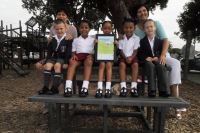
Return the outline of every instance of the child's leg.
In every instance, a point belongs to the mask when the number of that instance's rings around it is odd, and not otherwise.
[[[131,88],[137,88],[137,84],[138,70],[138,64],[139,63],[135,62],[133,64],[132,62],[131,68],[132,72],[131,77],[132,75],[132,79]]]
[[[54,72],[55,70],[54,76],[53,87],[56,89],[59,87],[61,79],[61,74],[62,64],[58,62],[54,65]]]
[[[168,90],[167,86],[168,88],[167,81],[168,81],[167,78],[167,71],[165,66],[159,63],[156,63],[156,67],[157,77],[157,81],[159,93],[159,97],[160,96],[168,97],[169,95],[167,90]]]
[[[85,60],[84,63],[84,79],[82,87],[88,89],[89,82],[91,74],[93,62],[93,60],[92,56],[89,55]]]
[[[53,64],[51,63],[47,63],[44,65],[44,69],[45,69],[43,73],[44,73],[44,86],[48,88],[49,86],[51,75],[52,74],[51,70],[53,66]]]
[[[121,84],[120,82],[121,88],[126,88],[126,66],[125,62],[120,62],[119,67],[120,78]]]
[[[107,79],[106,85],[106,89],[111,89],[111,85],[112,75],[112,62],[107,62],[106,65],[106,81]]]
[[[98,74],[98,82],[97,89],[103,89],[103,80],[104,76],[105,64],[104,62],[100,62]]]
[[[145,71],[147,76],[148,82],[148,95],[151,97],[155,97],[156,95],[156,89],[155,76],[156,78],[155,73],[155,66],[152,62],[146,61],[145,64]]]
[[[65,86],[65,88],[72,88],[72,82],[75,72],[75,71],[77,67],[77,66],[81,63],[75,60],[70,60],[69,65],[67,72],[67,78]]]

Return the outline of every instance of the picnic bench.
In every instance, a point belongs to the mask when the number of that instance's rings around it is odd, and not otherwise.
[[[71,97],[64,97],[60,94],[56,95],[35,95],[28,98],[29,102],[39,102],[48,103],[48,121],[49,133],[62,133],[63,131],[69,133],[95,133],[127,133],[131,132],[138,133],[164,133],[165,119],[165,114],[168,112],[169,108],[181,108],[186,107],[190,104],[181,98],[174,97],[164,98],[162,97],[150,98],[146,96],[142,96],[135,98],[131,97],[127,97],[123,98],[122,97],[114,96],[111,98],[95,98],[92,94],[84,98],[78,96],[77,92],[77,88],[81,85],[82,77],[82,72],[83,68],[80,67],[76,74],[75,78],[74,76],[73,89],[74,95]],[[109,127],[108,118],[111,117],[135,117],[140,118],[144,122],[145,128],[143,131],[139,131],[124,129],[117,129],[119,128],[114,129]],[[86,127],[88,128],[83,128],[71,127],[67,126],[73,118],[73,117],[77,115],[93,115],[103,117],[102,124],[102,129],[96,128],[97,129]],[[124,111],[120,112],[115,112],[109,109],[115,106],[126,107],[131,107],[135,106],[138,107],[138,110],[133,112],[128,112]],[[79,105],[94,105],[103,107],[96,110],[88,110],[86,111],[76,107]],[[113,66],[113,78],[112,83],[119,82],[119,78],[118,69],[120,68]],[[97,75],[98,67],[93,67],[91,82],[97,82]],[[73,105],[73,109],[71,111],[68,107]],[[64,111],[62,110],[64,106]],[[143,108],[147,108],[147,111],[145,109]],[[148,110],[150,108],[150,113]]]

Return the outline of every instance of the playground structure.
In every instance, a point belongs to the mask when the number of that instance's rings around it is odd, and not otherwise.
[[[42,32],[41,24],[33,17],[32,17],[25,23],[26,27],[25,31],[22,30],[22,25],[20,20],[19,23],[19,27],[14,29],[11,23],[9,29],[8,26],[4,26],[3,22],[1,19],[0,32],[0,75],[2,72],[2,70],[11,68],[15,71],[20,75],[24,75],[28,74],[28,72],[24,70],[24,65],[27,65],[30,69],[30,65],[34,63],[43,58],[44,58],[45,54],[46,44],[47,46],[46,32]],[[38,28],[35,30],[33,27],[38,24]]]

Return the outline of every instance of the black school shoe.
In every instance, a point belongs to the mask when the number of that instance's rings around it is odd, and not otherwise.
[[[83,87],[80,91],[79,94],[80,97],[86,97],[88,94],[88,89]]]
[[[149,97],[156,97],[156,91],[150,91],[148,94]]]
[[[103,97],[103,93],[102,89],[97,89],[95,96],[97,98],[102,98]]]
[[[169,97],[171,95],[166,91],[159,91],[159,96],[162,97]]]
[[[72,95],[72,89],[68,87],[69,88],[65,88],[64,91],[64,97],[71,97]]]
[[[52,87],[47,93],[49,95],[58,94],[59,92],[58,88],[53,86]]]
[[[49,91],[48,87],[44,86],[43,87],[40,91],[39,89],[38,93],[39,95],[46,94],[47,94],[48,90]]]
[[[134,97],[138,97],[139,95],[137,89],[138,88],[131,88],[131,96]]]
[[[111,98],[112,97],[112,93],[110,89],[106,89],[105,92],[105,93],[104,97],[107,98]]]
[[[120,94],[119,96],[122,97],[126,97],[127,95],[127,88],[123,87],[122,89],[121,87]]]

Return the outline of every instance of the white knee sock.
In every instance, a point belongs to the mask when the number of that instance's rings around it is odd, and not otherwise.
[[[66,88],[72,88],[72,81],[70,80],[66,80],[65,87]]]
[[[84,80],[83,83],[82,88],[84,88],[88,89],[89,83],[89,81]]]
[[[121,82],[120,84],[121,88],[124,88],[122,87],[127,88],[126,86],[126,82]]]
[[[111,82],[106,82],[106,89],[109,89],[110,91],[111,87]]]
[[[102,81],[98,81],[98,82],[97,86],[98,84],[97,89],[103,89],[103,82]]]

